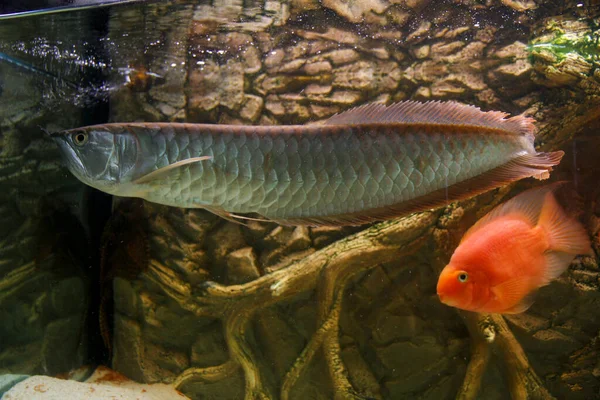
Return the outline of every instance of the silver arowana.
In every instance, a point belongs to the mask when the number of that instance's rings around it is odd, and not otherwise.
[[[118,196],[135,197],[170,206],[204,208],[226,218],[238,217],[234,214],[254,213],[282,224],[333,225],[356,225],[437,207],[528,177],[547,178],[553,166],[559,163],[564,152],[541,153],[534,150],[534,120],[521,116],[506,119],[507,114],[499,112],[483,112],[473,106],[437,102],[421,103],[409,101],[392,105],[368,104],[334,116],[323,125],[289,126],[251,126],[163,123],[121,123],[90,126],[52,134],[62,151],[71,172],[85,184]]]

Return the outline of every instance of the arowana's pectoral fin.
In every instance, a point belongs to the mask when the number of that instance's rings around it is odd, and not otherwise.
[[[160,180],[164,179],[168,177],[176,177],[177,174],[181,172],[180,168],[186,165],[198,162],[212,159],[212,156],[202,156],[200,157],[195,157],[179,161],[164,167],[160,168],[149,173],[133,181],[132,183],[137,184],[144,184],[149,183],[153,181]]]

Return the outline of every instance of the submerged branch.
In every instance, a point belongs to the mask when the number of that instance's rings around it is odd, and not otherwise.
[[[323,349],[330,374],[335,392],[334,399],[339,400],[364,400],[367,398],[357,393],[349,379],[348,372],[341,357],[341,347],[339,341],[339,311],[337,317],[338,320],[326,334],[323,343]]]
[[[222,380],[232,375],[239,369],[240,365],[232,360],[230,360],[222,364],[215,366],[202,368],[196,367],[189,368],[185,370],[173,380],[173,385],[176,389],[180,389],[184,385],[188,383],[199,382],[205,382],[210,383]]]
[[[267,371],[262,366],[257,356],[252,349],[253,347],[248,341],[247,331],[250,324],[253,312],[249,310],[241,310],[225,320],[225,336],[232,358],[239,363],[244,371],[245,381],[245,400],[269,400],[274,399],[272,388],[266,381],[264,374]]]
[[[283,379],[280,395],[282,400],[289,400],[291,391],[318,351],[323,350],[336,393],[336,398],[353,399],[365,399],[353,387],[341,357],[339,338],[339,320],[345,285],[353,275],[390,262],[420,250],[431,237],[431,233],[439,216],[438,212],[424,212],[404,218],[377,224],[291,263],[286,267],[245,284],[227,286],[207,281],[198,293],[191,287],[182,282],[168,285],[163,283],[175,279],[160,268],[150,268],[146,275],[147,279],[160,283],[166,294],[183,308],[199,316],[212,316],[224,320],[225,334],[234,366],[243,368],[246,384],[246,400],[268,400],[276,398],[270,377],[259,356],[252,351],[253,345],[248,342],[247,332],[251,319],[257,311],[317,288],[316,294],[319,306],[317,330]],[[501,317],[470,314],[463,316],[473,339],[471,360],[457,398],[467,400],[476,398],[493,349],[506,364],[511,395],[515,399],[552,399],[530,366],[523,350]],[[175,383],[179,386],[193,380],[209,380],[210,373],[216,373],[220,370],[190,369],[178,377]]]
[[[339,318],[344,289],[351,276],[418,250],[428,237],[427,231],[432,229],[438,213],[424,212],[400,219],[381,223],[348,237],[292,263],[287,267],[245,284],[226,286],[210,282],[205,284],[200,293],[196,295],[190,286],[159,266],[152,265],[145,274],[145,278],[156,283],[163,289],[165,294],[182,307],[198,316],[210,316],[224,320],[225,336],[232,359],[226,371],[238,365],[243,369],[246,382],[246,399],[273,399],[273,393],[258,356],[252,353],[252,344],[248,342],[247,332],[252,316],[259,310],[315,288],[319,282],[317,297],[319,301],[319,328],[284,378],[281,390],[281,399],[288,399],[291,390],[317,351],[325,345],[326,359],[336,388],[341,389],[340,395],[350,398],[361,399],[350,383],[346,369],[341,360],[339,340]],[[194,380],[206,381],[224,371],[219,366],[212,369],[187,369],[176,380],[177,387]]]
[[[540,379],[530,365],[526,355],[521,346],[510,330],[504,319],[500,314],[491,316],[497,333],[497,336],[494,342],[494,349],[501,357],[505,364],[511,395],[513,399],[530,399],[543,400],[554,399],[543,385]]]
[[[245,284],[226,286],[214,283],[206,285],[201,301],[208,304],[231,307],[238,302],[273,304],[313,289],[323,268],[338,268],[340,264],[344,264],[344,268],[357,271],[397,259],[400,252],[404,251],[411,243],[427,236],[439,213],[425,212],[399,219],[380,223],[332,244],[299,260],[294,261],[287,267]]]
[[[332,326],[337,326],[339,315],[339,309],[334,308],[331,313],[315,333],[314,333],[309,342],[298,357],[284,378],[281,390],[281,400],[288,400],[290,397],[290,391],[298,380],[316,353],[322,346],[324,340],[327,333],[331,331]]]
[[[490,351],[493,351],[504,364],[510,393],[512,399],[522,399],[549,400],[554,398],[544,387],[540,379],[532,368],[523,349],[500,314],[480,314],[461,312],[473,340],[472,355],[463,384],[457,398],[465,400],[477,398],[482,379],[491,356]]]
[[[332,244],[299,260],[293,261],[286,267],[247,283],[227,286],[212,282],[206,282],[198,293],[174,275],[167,275],[163,269],[152,266],[145,274],[147,278],[159,284],[164,293],[186,310],[200,316],[218,316],[224,318],[243,309],[255,310],[269,306],[314,289],[320,275],[324,269],[333,270],[340,268],[355,273],[369,269],[377,265],[394,261],[406,253],[406,248],[414,251],[420,247],[419,243],[427,239],[428,234],[440,213],[434,212],[423,212],[399,219],[380,223]]]
[[[471,355],[463,383],[456,397],[457,400],[473,400],[477,399],[483,378],[491,357],[491,350],[489,342],[484,335],[480,322],[481,318],[477,314],[462,312],[458,312],[463,318],[471,336]]]

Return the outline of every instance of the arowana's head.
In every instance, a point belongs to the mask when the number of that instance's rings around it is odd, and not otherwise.
[[[113,132],[102,125],[98,125],[49,134],[59,147],[68,168],[79,180],[88,185],[108,193],[115,193],[119,183],[129,181],[136,163],[138,148],[135,136],[124,132]]]

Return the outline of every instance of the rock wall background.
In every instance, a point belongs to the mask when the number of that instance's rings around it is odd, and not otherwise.
[[[140,202],[122,201],[115,217],[140,231],[124,241],[148,252],[142,270],[135,269],[136,279],[120,277],[114,281],[114,368],[140,381],[172,381],[191,398],[303,399],[419,399],[468,398],[505,399],[509,389],[515,398],[596,398],[600,386],[597,361],[599,322],[595,317],[598,301],[598,262],[592,257],[578,259],[566,275],[542,291],[530,312],[507,318],[509,330],[489,322],[499,337],[507,337],[510,347],[494,347],[494,355],[477,374],[471,370],[477,342],[470,328],[483,326],[439,303],[434,293],[437,277],[466,229],[493,206],[532,183],[525,182],[437,211],[367,228],[288,228],[252,222],[245,227],[223,222],[205,211],[173,209]],[[118,38],[134,20],[145,27],[138,65],[159,77],[146,78],[112,96],[112,121],[178,121],[238,124],[313,124],[342,110],[369,101],[454,100],[517,114],[524,112],[539,119],[539,145],[545,149],[564,148],[569,154],[555,176],[577,181],[584,200],[584,218],[598,248],[597,174],[598,164],[589,150],[598,144],[591,127],[598,125],[595,24],[598,9],[592,4],[582,8],[568,1],[556,6],[534,1],[362,1],[295,1],[147,7],[143,14],[115,15],[111,22],[111,35]],[[114,268],[128,276],[128,259],[114,258]],[[514,361],[509,354],[519,354],[522,345],[526,358]],[[524,370],[505,364],[519,361]],[[468,388],[477,381],[479,393]],[[116,50],[113,57],[130,57]]]
[[[579,257],[564,276],[539,292],[537,301],[528,313],[504,318],[459,313],[439,303],[434,291],[437,277],[466,229],[494,206],[532,185],[526,181],[441,209],[371,226],[348,228],[283,227],[266,223],[231,224],[201,210],[174,209],[130,199],[115,200],[113,216],[104,229],[100,254],[90,259],[87,193],[61,166],[56,149],[43,140],[39,125],[52,130],[88,124],[79,100],[110,98],[110,121],[177,121],[240,124],[313,124],[347,108],[372,101],[388,103],[403,100],[455,100],[514,114],[525,113],[538,119],[538,146],[545,150],[564,149],[568,154],[552,178],[572,180],[580,196],[581,215],[599,252],[598,130],[598,27],[600,12],[595,2],[545,2],[534,0],[374,0],[355,2],[342,0],[236,1],[220,2],[185,1],[110,9],[107,31],[98,39],[109,63],[99,68],[109,76],[105,84],[72,93],[66,88],[40,85],[38,75],[18,73],[2,63],[3,91],[0,95],[0,252],[0,372],[59,374],[89,361],[86,333],[95,320],[112,353],[111,367],[133,379],[145,382],[171,382],[188,397],[230,399],[505,399],[509,391],[513,398],[597,398],[599,391],[598,257]],[[51,37],[67,37],[79,44],[94,39],[51,18],[43,31]],[[77,73],[80,52],[57,46]],[[89,299],[94,290],[100,293],[99,308]],[[100,263],[100,280],[88,268]],[[3,38],[15,34],[7,24]],[[25,36],[12,42],[28,45]]]

